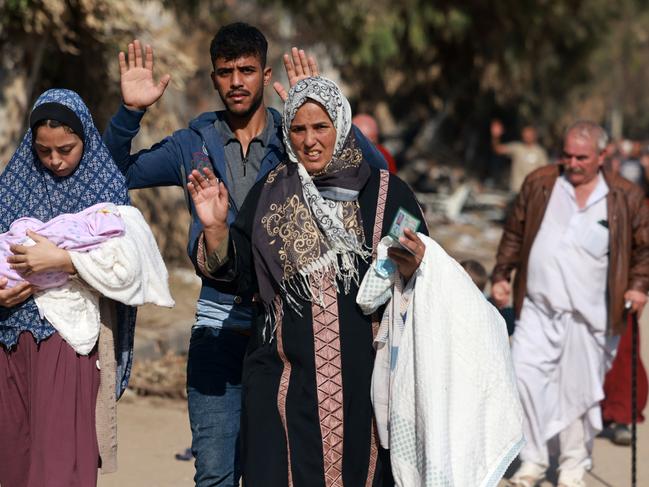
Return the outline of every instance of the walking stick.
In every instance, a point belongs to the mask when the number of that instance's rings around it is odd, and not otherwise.
[[[631,396],[632,413],[631,436],[631,486],[636,487],[637,483],[637,421],[638,407],[637,386],[638,352],[639,348],[638,337],[638,319],[637,314],[628,310],[627,312],[628,320],[628,325],[631,325],[632,341]]]

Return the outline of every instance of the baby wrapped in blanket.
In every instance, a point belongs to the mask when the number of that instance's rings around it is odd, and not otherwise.
[[[171,308],[174,304],[167,285],[168,275],[151,231],[138,210],[131,206],[120,206],[110,203],[99,203],[77,213],[59,215],[45,223],[35,218],[20,218],[12,223],[8,232],[0,234],[0,275],[8,279],[7,288],[26,280],[37,288],[34,298],[40,313],[79,354],[86,355],[91,352],[98,338],[100,326],[99,299],[101,295],[128,305],[151,303]],[[5,259],[11,254],[10,245],[30,246],[36,244],[27,234],[28,230],[48,239],[58,247],[68,251],[77,273],[75,277],[63,272],[44,272],[22,275],[11,268]]]
[[[10,266],[6,259],[11,254],[10,245],[34,245],[35,243],[27,234],[28,230],[46,238],[62,249],[76,251],[88,251],[96,248],[110,238],[122,236],[125,230],[124,223],[116,205],[109,203],[99,203],[77,213],[60,215],[45,223],[35,218],[26,217],[15,220],[10,226],[9,231],[0,235],[0,275],[8,279],[7,287],[12,287],[21,281],[25,280],[42,290],[61,286],[67,282],[70,276],[64,272],[43,272],[22,276]]]

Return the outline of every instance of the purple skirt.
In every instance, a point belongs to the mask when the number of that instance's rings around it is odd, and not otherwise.
[[[80,356],[56,333],[38,344],[29,332],[23,332],[20,336],[17,346],[10,350],[0,345],[0,485],[10,487],[84,487],[96,485],[99,456],[95,424],[95,410],[99,381],[96,349],[88,356]]]

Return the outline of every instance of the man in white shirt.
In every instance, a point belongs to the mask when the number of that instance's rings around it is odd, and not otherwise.
[[[539,145],[537,141],[537,132],[534,126],[530,125],[525,125],[521,131],[521,141],[514,141],[506,143],[501,143],[501,138],[505,128],[499,120],[492,120],[490,129],[492,140],[492,149],[496,154],[508,156],[511,160],[511,164],[509,190],[515,193],[519,191],[526,176],[535,170],[548,164],[549,163],[547,154],[544,148]]]
[[[605,131],[594,122],[577,122],[566,131],[560,166],[546,166],[531,173],[525,180],[505,227],[492,277],[492,295],[497,306],[506,306],[513,291],[509,283],[511,271],[515,269],[514,304],[518,321],[512,343],[512,354],[525,415],[525,432],[527,443],[521,453],[522,466],[510,481],[510,486],[531,487],[544,478],[548,464],[548,441],[555,437],[559,439],[559,487],[584,487],[584,473],[591,468],[592,439],[602,427],[599,403],[603,397],[603,379],[615,352],[619,335],[624,328],[624,302],[630,302],[633,312],[640,313],[646,303],[649,286],[649,212],[640,189],[618,176],[601,171],[607,139]]]

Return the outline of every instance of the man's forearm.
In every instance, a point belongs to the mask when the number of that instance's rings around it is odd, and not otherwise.
[[[639,272],[635,273],[631,270],[629,281],[627,286],[627,290],[632,290],[640,292],[647,294],[649,291],[649,276],[643,273]]]
[[[501,142],[499,137],[492,137],[491,142],[493,152],[499,155],[503,155],[507,153],[506,148]]]
[[[121,172],[125,173],[131,161],[131,151],[132,139],[139,133],[141,119],[144,115],[143,111],[130,110],[122,104],[119,109],[111,119],[103,135],[103,140]]]

